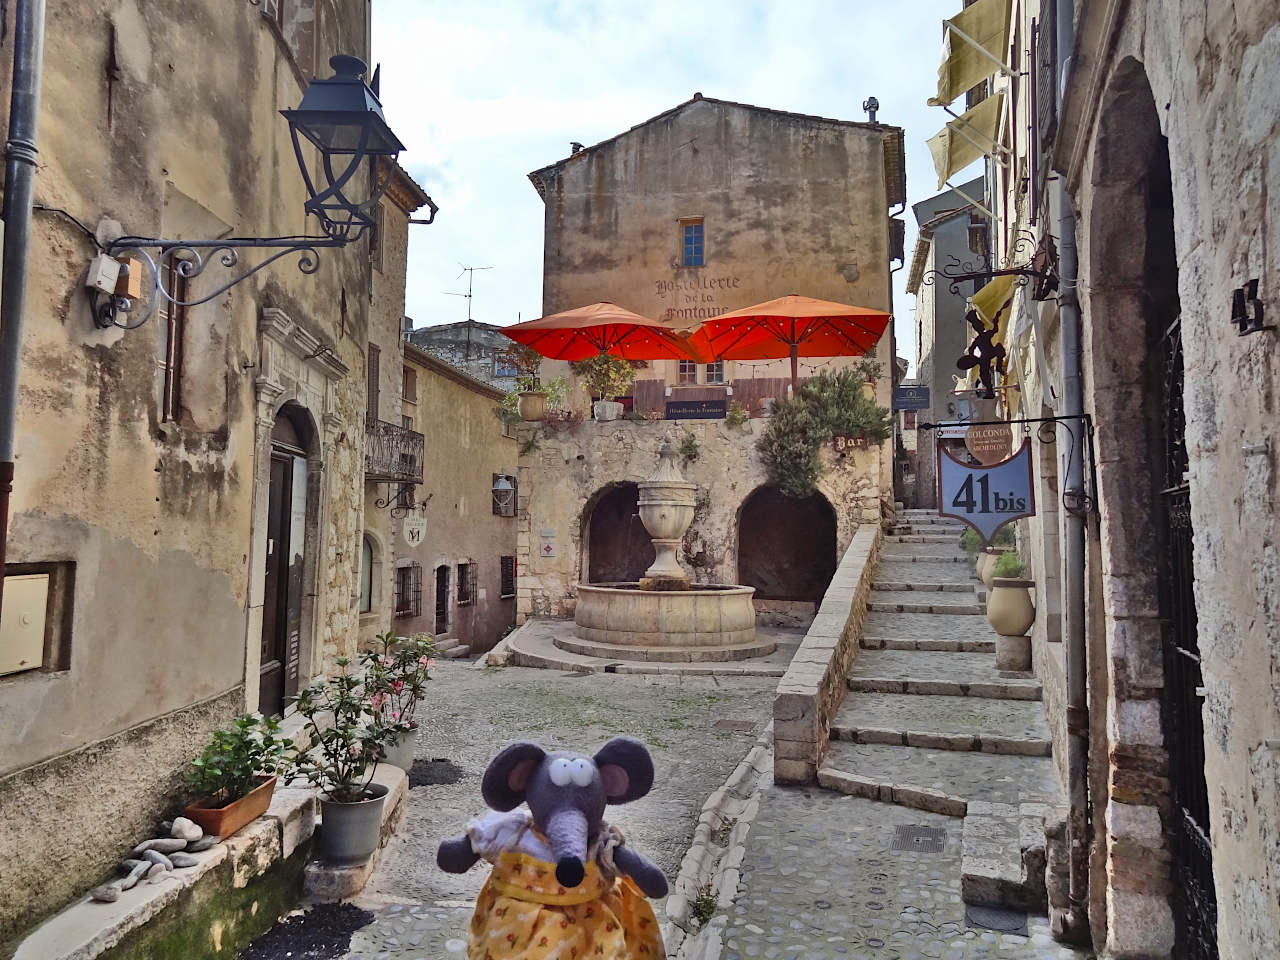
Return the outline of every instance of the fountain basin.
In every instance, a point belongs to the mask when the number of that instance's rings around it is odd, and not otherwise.
[[[701,585],[695,589],[676,591],[649,591],[640,589],[638,583],[607,583],[599,584],[579,584],[574,631],[577,640],[555,641],[563,649],[588,655],[674,662],[697,660],[720,661],[761,656],[771,653],[777,645],[771,641],[757,641],[755,633],[754,588],[740,585]]]

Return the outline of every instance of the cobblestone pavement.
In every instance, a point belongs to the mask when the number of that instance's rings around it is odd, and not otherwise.
[[[482,863],[463,875],[445,874],[435,866],[435,853],[440,839],[461,834],[467,820],[484,811],[479,779],[492,756],[513,739],[531,739],[543,745],[592,752],[612,736],[625,733],[646,741],[655,758],[655,788],[646,798],[608,812],[632,844],[674,878],[690,841],[705,797],[723,784],[768,721],[776,678],[577,674],[513,667],[478,671],[463,661],[440,664],[419,713],[418,769],[411,777],[406,813],[357,905],[374,913],[375,921],[352,936],[348,960],[437,960],[464,955],[466,930],[474,900],[488,872]]]
[[[960,894],[961,820],[816,789],[768,786],[761,792],[759,813],[748,838],[739,897],[729,912],[721,960],[986,960],[1081,960],[1085,955],[1053,943],[1045,918],[1030,917],[1024,934],[1003,933],[969,926]],[[898,826],[922,826],[946,833],[942,851],[930,853],[918,845],[906,850],[893,850]]]

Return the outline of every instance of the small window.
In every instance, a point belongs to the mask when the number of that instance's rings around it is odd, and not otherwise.
[[[414,427],[414,422],[412,417],[408,415],[401,415],[401,424],[402,428],[409,431],[413,431]]]
[[[407,566],[397,567],[395,586],[395,616],[399,618],[417,617],[421,615],[421,566],[417,562]]]
[[[501,556],[500,561],[500,597],[504,599],[514,597],[516,592],[516,561],[514,556]]]
[[[682,247],[682,266],[702,266],[704,262],[704,225],[702,219],[684,219],[680,220]]]
[[[457,574],[457,604],[460,606],[472,604],[476,598],[476,563],[463,563],[458,565]]]
[[[514,426],[509,420],[503,420],[501,423],[501,436],[509,438],[515,438]]]
[[[722,360],[704,366],[704,384],[724,384],[725,380],[724,361]]]
[[[517,363],[510,353],[505,352],[494,355],[494,361],[493,374],[495,378],[516,378],[519,374],[519,369]]]
[[[372,542],[366,535],[363,539],[360,575],[360,599],[359,612],[364,613],[370,612],[372,608],[373,580],[373,560],[374,554]]]
[[[404,366],[402,373],[402,399],[407,402],[416,403],[417,399],[416,388],[416,371],[408,366]]]
[[[367,374],[367,403],[366,414],[368,419],[373,420],[378,419],[379,395],[380,358],[380,349],[371,343],[368,347]]]
[[[678,384],[697,384],[698,380],[697,371],[698,365],[695,361],[687,360],[680,360],[678,371]]]
[[[160,363],[163,372],[161,402],[161,422],[178,421],[181,411],[181,389],[185,335],[189,309],[181,302],[174,302],[161,298],[161,328],[163,340]],[[179,266],[183,261],[175,255],[171,254],[163,260],[161,267],[163,288],[170,291],[175,301],[189,301],[189,279],[180,271]]]

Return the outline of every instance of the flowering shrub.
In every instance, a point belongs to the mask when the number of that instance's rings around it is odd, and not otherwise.
[[[290,759],[291,775],[304,777],[331,800],[350,803],[362,800],[378,761],[391,741],[393,731],[372,717],[363,678],[350,672],[350,658],[338,658],[335,662],[342,672],[329,679],[318,681],[302,690],[295,699],[298,712],[305,720],[312,741],[309,750],[296,749]],[[332,723],[328,726],[321,720],[326,715],[331,715]]]
[[[365,691],[369,699],[370,711],[376,723],[396,733],[416,728],[415,716],[417,704],[431,678],[429,672],[434,665],[436,650],[431,638],[424,634],[402,639],[389,631],[377,636],[372,647],[362,655]]]

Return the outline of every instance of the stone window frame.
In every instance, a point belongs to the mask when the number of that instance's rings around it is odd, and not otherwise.
[[[399,619],[420,617],[422,610],[422,565],[416,561],[398,564],[395,570],[395,598],[393,616]]]

